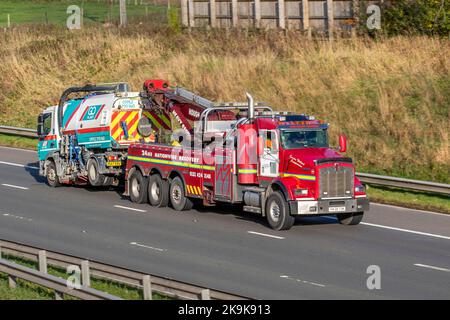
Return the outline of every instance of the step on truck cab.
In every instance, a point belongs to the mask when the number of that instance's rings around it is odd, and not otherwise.
[[[296,216],[336,215],[341,224],[352,225],[358,224],[370,206],[364,187],[355,175],[355,169],[352,159],[341,155],[347,148],[345,135],[339,138],[339,152],[329,146],[328,124],[311,116],[284,112],[275,112],[265,104],[255,104],[251,95],[247,94],[248,101],[244,103],[226,103],[216,104],[181,88],[162,87],[160,82],[150,80],[145,83],[155,113],[169,115],[179,124],[178,135],[173,127],[168,130],[174,142],[160,141],[153,143],[134,143],[129,147],[126,168],[126,192],[133,201],[139,203],[148,202],[152,205],[161,207],[170,205],[176,210],[190,209],[196,199],[209,207],[225,202],[237,206],[245,211],[263,215],[274,230],[291,229]]]

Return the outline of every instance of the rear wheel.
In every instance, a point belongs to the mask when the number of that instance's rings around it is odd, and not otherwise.
[[[266,202],[266,214],[267,220],[272,229],[277,230],[287,230],[291,228],[295,222],[295,218],[292,216],[290,214],[288,205],[283,196],[284,195],[277,191],[271,194],[268,198]]]
[[[137,203],[143,203],[147,202],[148,197],[147,193],[148,183],[147,178],[144,177],[140,171],[134,171],[131,175],[128,181],[129,185],[129,192],[131,201]]]
[[[357,225],[361,222],[363,218],[364,212],[358,212],[354,213],[342,213],[337,215],[338,220],[340,224],[345,225]]]
[[[56,167],[55,163],[52,160],[47,167],[46,177],[48,182],[49,186],[54,187],[59,187],[61,184],[59,180],[59,178],[57,174]]]
[[[105,178],[107,178],[103,175],[99,173],[98,163],[96,159],[94,158],[90,158],[87,164],[87,170],[89,183],[93,186],[104,186]]]
[[[148,190],[148,195],[149,201],[152,206],[161,207],[166,207],[169,202],[169,186],[167,181],[163,180],[159,174],[154,174],[150,176]]]
[[[188,210],[192,208],[193,207],[193,203],[190,199],[186,197],[185,193],[185,189],[184,185],[182,181],[179,177],[176,177],[171,181],[170,186],[169,194],[170,202],[173,208],[178,211]]]

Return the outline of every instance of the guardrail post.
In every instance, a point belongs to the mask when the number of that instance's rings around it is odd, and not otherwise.
[[[335,0],[327,0],[327,23],[328,35],[330,39],[332,39],[334,35],[334,14],[333,1]]]
[[[2,257],[2,248],[0,245],[0,260]]]
[[[202,289],[201,294],[201,300],[210,300],[210,289]]]
[[[210,18],[210,26],[213,28],[217,27],[216,26],[216,1],[214,0],[209,0],[209,4]]]
[[[182,22],[182,26],[184,27],[188,27],[189,23],[188,5],[188,1],[186,0],[181,0],[181,6]],[[147,6],[146,7],[147,9]]]
[[[152,292],[151,283],[151,279],[150,275],[145,275],[142,280],[143,290],[144,300],[152,300]]]
[[[81,261],[82,282],[82,285],[88,287],[90,287],[90,272],[89,261],[87,260],[83,260],[85,261]]]
[[[311,38],[312,34],[310,26],[309,6],[309,4],[308,0],[302,0],[302,14],[303,30],[307,32],[308,39],[309,38]]]
[[[261,28],[261,4],[260,0],[255,0],[254,3],[254,13],[255,21],[254,19],[255,24],[255,28]]]
[[[284,0],[278,0],[278,27],[282,29],[285,29],[285,4]]]
[[[194,0],[188,0],[188,23],[190,28],[195,27],[195,23]]]
[[[232,25],[233,27],[237,27],[238,25],[238,4],[237,0],[233,0],[231,1],[232,19]]]
[[[47,261],[46,252],[45,250],[41,250],[38,252],[39,270],[40,272],[47,273]]]
[[[17,281],[15,276],[9,275],[8,276],[8,282],[9,288],[14,289],[17,287]]]

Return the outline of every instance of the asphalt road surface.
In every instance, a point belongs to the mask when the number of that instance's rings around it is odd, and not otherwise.
[[[75,187],[49,188],[38,174],[36,152],[0,147],[0,239],[18,242],[102,262],[259,299],[450,299],[450,216],[389,206],[374,204],[364,218],[364,222],[357,226],[342,226],[332,217],[298,218],[292,230],[277,233],[266,226],[265,219],[248,213],[238,212],[233,207],[198,208],[180,213],[169,208],[156,209],[148,205],[138,205],[121,196],[120,190],[112,190]],[[369,289],[367,283],[377,285],[372,272],[379,267],[381,288]]]

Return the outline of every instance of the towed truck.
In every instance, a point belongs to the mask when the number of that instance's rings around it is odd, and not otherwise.
[[[136,127],[143,116],[144,101],[139,92],[131,92],[127,83],[112,84],[94,85],[90,84],[79,87],[72,87],[65,90],[61,97],[58,105],[47,108],[39,115],[37,130],[39,139],[38,146],[39,168],[40,175],[45,176],[50,186],[56,187],[62,184],[70,184],[100,186],[118,185],[123,173],[123,164],[126,160],[127,150],[131,143],[142,139]]]
[[[135,203],[148,203],[157,207],[169,206],[178,211],[191,209],[195,201],[207,206],[215,206],[225,203],[236,206],[239,210],[261,215],[275,231],[291,229],[296,216],[335,215],[342,225],[356,225],[362,220],[364,212],[369,210],[369,202],[364,187],[355,175],[355,169],[352,159],[341,155],[346,152],[346,138],[342,134],[339,138],[339,151],[329,147],[328,124],[309,115],[275,111],[265,103],[254,103],[252,96],[247,93],[247,101],[242,103],[215,103],[180,87],[173,87],[165,80],[154,79],[145,81],[142,92],[128,92],[127,84],[70,88],[63,93],[58,106],[48,108],[40,116],[38,122],[40,174],[46,176],[49,186],[65,184],[117,185],[122,178],[125,183],[125,194]],[[67,99],[72,94],[81,95],[73,99]],[[155,132],[157,139],[149,139]]]

